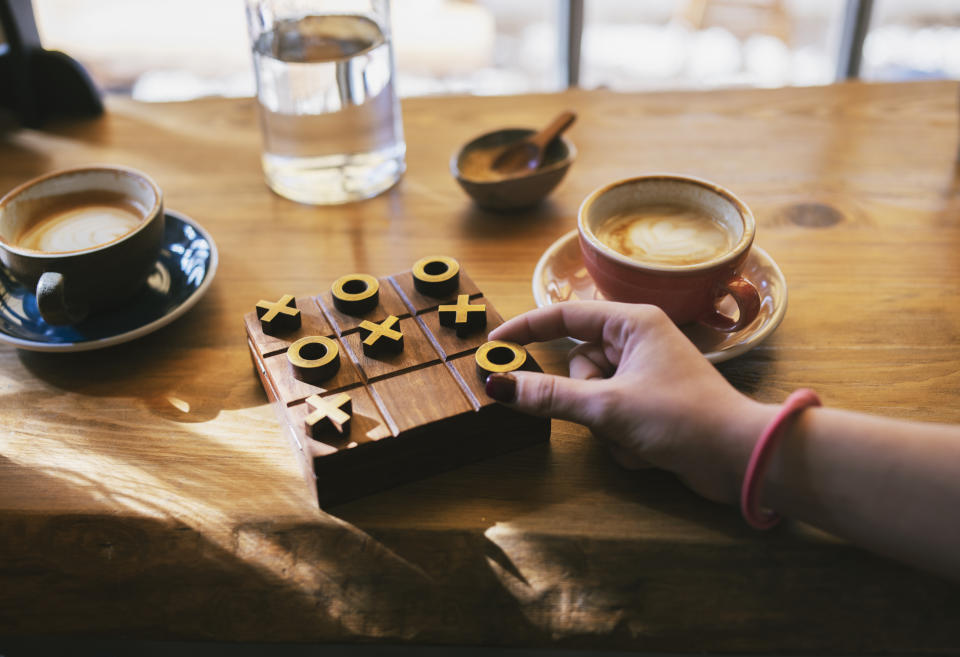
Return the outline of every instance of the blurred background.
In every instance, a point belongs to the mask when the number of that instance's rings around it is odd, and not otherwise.
[[[828,84],[837,78],[847,3],[841,0],[583,0],[575,21],[580,39],[579,70],[573,74],[580,87],[634,90]],[[63,50],[84,64],[102,89],[147,101],[172,101],[208,96],[252,96],[255,91],[243,0],[33,0],[37,21],[44,48]],[[392,17],[400,96],[460,93],[499,94],[552,91],[567,87],[571,78],[568,55],[571,2],[564,0],[394,0]],[[874,0],[863,49],[860,77],[869,80],[899,80],[923,78],[960,78],[960,2],[954,0]]]

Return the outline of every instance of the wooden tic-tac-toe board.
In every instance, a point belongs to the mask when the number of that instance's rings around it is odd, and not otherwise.
[[[276,407],[285,428],[304,458],[305,472],[315,476],[318,502],[325,507],[489,456],[549,440],[550,420],[530,416],[497,404],[484,393],[485,378],[490,372],[540,368],[523,347],[507,342],[486,342],[486,334],[504,321],[456,260],[441,255],[422,259],[408,271],[381,278],[363,274],[344,275],[319,296],[262,300],[245,317],[248,345],[264,389]]]

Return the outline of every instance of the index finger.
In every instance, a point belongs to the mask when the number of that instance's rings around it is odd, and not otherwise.
[[[605,301],[568,301],[529,311],[511,319],[489,333],[489,340],[506,340],[523,344],[566,337],[571,337],[588,342],[602,342],[605,330],[618,329],[629,319],[632,305]]]

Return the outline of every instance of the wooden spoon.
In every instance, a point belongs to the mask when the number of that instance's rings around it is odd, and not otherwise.
[[[573,112],[563,111],[548,126],[534,135],[508,147],[494,160],[491,168],[498,173],[506,175],[522,173],[537,169],[542,163],[547,146],[558,136],[574,123],[576,116]]]

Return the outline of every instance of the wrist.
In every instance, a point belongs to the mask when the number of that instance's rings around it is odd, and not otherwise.
[[[763,504],[763,498],[771,498],[768,491],[764,492],[765,484],[769,478],[774,478],[770,466],[792,444],[796,447],[795,425],[805,412],[812,407],[821,406],[821,401],[813,389],[801,388],[793,392],[785,401],[772,420],[765,428],[755,444],[743,481],[740,500],[741,511],[746,522],[756,529],[770,529],[780,521],[780,516],[775,509],[779,504]],[[791,444],[784,446],[780,445],[785,441]]]
[[[808,407],[796,415],[781,436],[770,459],[767,470],[763,478],[761,502],[765,506],[783,515],[790,516],[796,515],[797,490],[807,489],[807,453],[809,444],[807,438],[810,434],[812,424],[825,409],[814,407]],[[807,505],[817,494],[807,492]]]
[[[754,448],[763,431],[773,420],[779,411],[779,405],[766,404],[744,397],[745,402],[727,425],[730,429],[727,437],[724,463],[730,492],[730,502],[738,503],[746,471]]]

